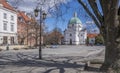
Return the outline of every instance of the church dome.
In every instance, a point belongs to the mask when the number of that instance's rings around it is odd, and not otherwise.
[[[79,18],[77,17],[77,13],[74,13],[74,17],[71,18],[69,22],[69,24],[81,24],[81,22]]]

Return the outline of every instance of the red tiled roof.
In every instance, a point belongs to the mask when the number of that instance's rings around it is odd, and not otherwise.
[[[10,10],[15,11],[15,9],[5,0],[0,0],[0,4],[2,4],[4,8],[6,8]]]
[[[24,22],[30,21],[30,18],[24,13],[26,12],[18,11],[18,17],[24,17],[22,18],[26,21]]]
[[[17,16],[20,17],[21,17],[21,15],[19,11],[18,10]]]
[[[87,37],[90,38],[94,38],[99,35],[97,34],[87,34]]]

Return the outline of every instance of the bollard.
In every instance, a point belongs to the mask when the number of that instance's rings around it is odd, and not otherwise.
[[[6,50],[9,50],[9,45],[7,45]]]
[[[87,70],[88,69],[90,65],[90,61],[86,62],[85,65],[84,70]]]

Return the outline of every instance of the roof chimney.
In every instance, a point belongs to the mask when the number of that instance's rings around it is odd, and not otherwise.
[[[0,3],[0,6],[2,6],[4,5]]]

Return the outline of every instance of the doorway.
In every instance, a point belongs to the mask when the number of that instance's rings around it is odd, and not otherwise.
[[[8,37],[7,36],[3,36],[3,44],[8,44]]]
[[[70,45],[72,45],[72,39],[70,39]]]
[[[11,37],[10,42],[13,46],[14,43],[14,37]]]

